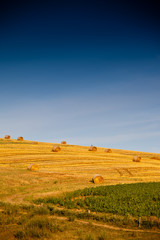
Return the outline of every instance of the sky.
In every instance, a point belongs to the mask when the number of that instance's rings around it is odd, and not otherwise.
[[[70,1],[66,0],[39,1],[34,0],[30,1],[12,1],[2,0],[0,10],[0,138],[9,133],[13,139],[22,136],[27,140],[58,143],[65,139],[69,144],[90,146],[91,144],[101,147],[142,151],[160,153],[160,28],[160,5],[158,1],[116,0],[111,1],[103,0]]]

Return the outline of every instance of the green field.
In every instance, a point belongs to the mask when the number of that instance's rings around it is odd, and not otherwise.
[[[155,183],[148,183],[126,184],[122,184],[110,186],[102,186],[94,188],[86,188],[83,190],[78,190],[71,193],[67,193],[65,196],[57,198],[51,197],[49,198],[36,200],[37,203],[51,203],[55,205],[62,206],[69,209],[74,208],[90,210],[91,212],[95,212],[110,213],[122,215],[127,215],[129,214],[133,216],[153,216],[160,217],[160,183],[159,182]]]

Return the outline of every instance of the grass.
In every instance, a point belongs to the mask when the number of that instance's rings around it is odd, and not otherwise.
[[[41,238],[39,239],[46,238],[50,238],[53,233],[61,232],[65,231],[64,230],[60,224],[57,224],[57,222],[46,217],[35,216],[23,226],[21,230],[17,230],[14,235],[16,239],[30,239]]]
[[[44,210],[44,206],[37,207],[33,205],[15,205],[1,202],[0,209],[1,209],[0,216],[0,239],[23,239],[27,240],[34,239],[58,239],[56,240],[65,239],[83,239],[81,240],[89,239],[93,239],[97,240],[102,239],[128,239],[132,240],[139,239],[151,239],[158,240],[160,235],[160,234],[152,232],[147,233],[143,232],[132,232],[119,231],[112,229],[112,231],[99,226],[95,226],[92,221],[89,221],[87,225],[76,221],[77,218],[72,215],[66,220],[59,218],[55,216],[56,211],[54,211],[54,217],[52,217],[52,212],[50,207],[49,212]],[[12,221],[9,221],[10,217],[12,217]],[[63,211],[63,217],[65,214]]]

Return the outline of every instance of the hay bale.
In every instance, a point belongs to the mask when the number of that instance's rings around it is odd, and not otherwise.
[[[104,182],[104,178],[100,175],[99,174],[95,174],[92,179],[93,183],[98,184],[99,183],[103,183]]]
[[[67,144],[67,142],[66,141],[62,141],[61,144]]]
[[[97,151],[97,147],[93,146],[90,146],[89,150],[87,151]]]
[[[58,145],[54,146],[53,147],[52,152],[59,152],[61,150],[60,146],[56,146]]]
[[[28,166],[28,170],[34,171],[38,171],[39,169],[39,168],[37,164],[31,164]]]
[[[141,161],[141,157],[139,156],[134,156],[133,158],[133,162],[140,162]]]
[[[105,149],[105,152],[110,153],[112,153],[112,150],[110,149]]]
[[[22,136],[21,136],[16,139],[19,141],[23,141],[24,140]]]
[[[5,135],[4,139],[5,138],[6,139],[10,139],[11,138],[10,135]]]
[[[38,142],[37,141],[33,141],[32,144],[38,144]]]

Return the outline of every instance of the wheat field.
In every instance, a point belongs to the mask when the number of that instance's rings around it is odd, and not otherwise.
[[[91,182],[93,175],[98,174],[102,175],[104,179],[104,183],[100,185],[108,185],[122,183],[127,183],[156,181],[160,181],[160,154],[114,149],[112,149],[112,153],[106,153],[104,148],[97,147],[97,152],[88,151],[89,147],[72,145],[67,144],[65,145],[54,143],[34,142],[25,140],[23,141],[0,139],[0,190],[0,196],[1,200],[15,203],[26,202],[44,196],[59,195],[66,192],[84,188],[98,186]],[[35,163],[39,166],[39,171],[31,171],[27,170],[28,166]],[[55,144],[61,146],[61,152],[52,152],[52,149]],[[137,163],[132,161],[135,155],[141,156],[141,162]]]

